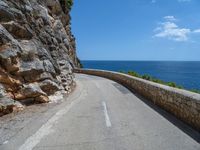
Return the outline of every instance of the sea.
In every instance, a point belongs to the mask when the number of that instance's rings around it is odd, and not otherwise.
[[[142,75],[147,74],[167,82],[175,82],[176,84],[181,86],[189,90],[194,90],[192,89],[200,90],[200,61],[97,61],[89,60],[91,61],[83,60],[85,61],[81,61],[84,67],[84,68],[97,69],[115,71],[119,72],[120,71],[125,71],[125,72],[129,71],[133,71],[137,72]]]

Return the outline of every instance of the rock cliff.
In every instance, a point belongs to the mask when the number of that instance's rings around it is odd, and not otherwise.
[[[74,84],[73,77],[72,68],[79,66],[77,59],[76,52],[75,39],[71,32],[70,24],[69,5],[69,0],[1,0],[0,3],[0,116],[24,108],[24,102],[29,101],[36,103],[40,103],[49,102],[49,96],[54,94],[58,91],[69,93]]]

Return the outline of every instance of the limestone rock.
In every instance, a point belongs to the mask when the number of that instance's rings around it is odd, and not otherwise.
[[[17,73],[17,76],[22,76],[26,82],[33,82],[37,80],[35,80],[41,73],[45,72],[45,70],[42,62],[37,59],[36,59],[33,61],[26,62],[22,61],[20,63],[19,69]]]
[[[51,60],[44,60],[43,63],[45,71],[50,73],[54,75],[56,74],[56,72],[53,65],[50,61]]]
[[[17,100],[21,100],[29,98],[35,98],[41,96],[41,95],[46,96],[46,93],[43,92],[37,83],[30,83],[32,84],[24,85],[24,87],[20,89],[16,94],[15,92],[15,99]]]
[[[51,101],[47,97],[61,91],[70,92],[74,82],[74,77],[72,71],[73,67],[78,66],[76,52],[75,39],[71,32],[70,21],[70,16],[68,11],[63,12],[63,6],[61,5],[59,0],[47,0],[43,1],[39,0],[1,0],[0,3],[0,115],[6,114],[15,110],[19,110],[23,108],[20,103],[24,103],[25,100],[30,99],[35,102],[44,103]]]
[[[1,13],[0,18],[1,23],[3,21],[7,21],[14,20],[14,16],[12,12],[8,10],[9,8],[8,4],[3,1],[0,1],[0,15]]]
[[[54,82],[50,80],[45,80],[41,82],[40,85],[41,89],[46,93],[49,95],[52,95],[53,94],[60,89],[58,85]]]
[[[7,96],[5,92],[5,91],[4,87],[0,84],[0,116],[16,111],[24,110],[23,109],[24,107],[19,102],[15,101]]]
[[[15,37],[21,39],[30,39],[34,36],[33,35],[29,27],[25,26],[25,27],[13,21],[9,21],[11,22],[2,23],[2,24],[7,30],[8,31]]]
[[[50,101],[48,97],[43,95],[41,95],[35,98],[36,103],[37,102],[42,103],[48,103]]]
[[[21,81],[13,77],[11,77],[13,76],[9,74],[1,68],[0,69],[0,83],[1,83],[13,86],[20,86],[22,84]]]
[[[22,11],[21,11],[14,7],[11,7],[9,6],[7,1],[1,1],[0,6],[0,22],[8,22],[13,20],[17,20],[24,21],[25,19],[24,15],[23,15]]]
[[[0,98],[0,116],[1,116],[14,112],[20,111],[24,109],[24,106],[20,103],[18,101],[14,101],[14,100],[8,97],[2,97],[4,98]]]
[[[59,0],[47,0],[46,2],[47,6],[51,11],[52,13],[58,15],[62,13],[62,9],[60,5]]]

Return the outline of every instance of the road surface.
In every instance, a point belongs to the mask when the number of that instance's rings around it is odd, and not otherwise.
[[[3,143],[0,147],[1,150],[71,150],[200,150],[200,137],[199,133],[195,131],[163,110],[162,110],[146,100],[131,92],[122,86],[113,81],[98,77],[85,75],[76,75],[77,84],[77,88],[67,100],[68,101],[64,103],[56,109],[43,114],[20,130],[16,135]]]

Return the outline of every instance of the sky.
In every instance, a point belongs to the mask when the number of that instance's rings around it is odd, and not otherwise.
[[[200,61],[200,0],[74,0],[74,5],[71,12],[72,20],[72,31],[76,38],[77,48],[77,54],[81,60],[153,60],[188,61]]]

